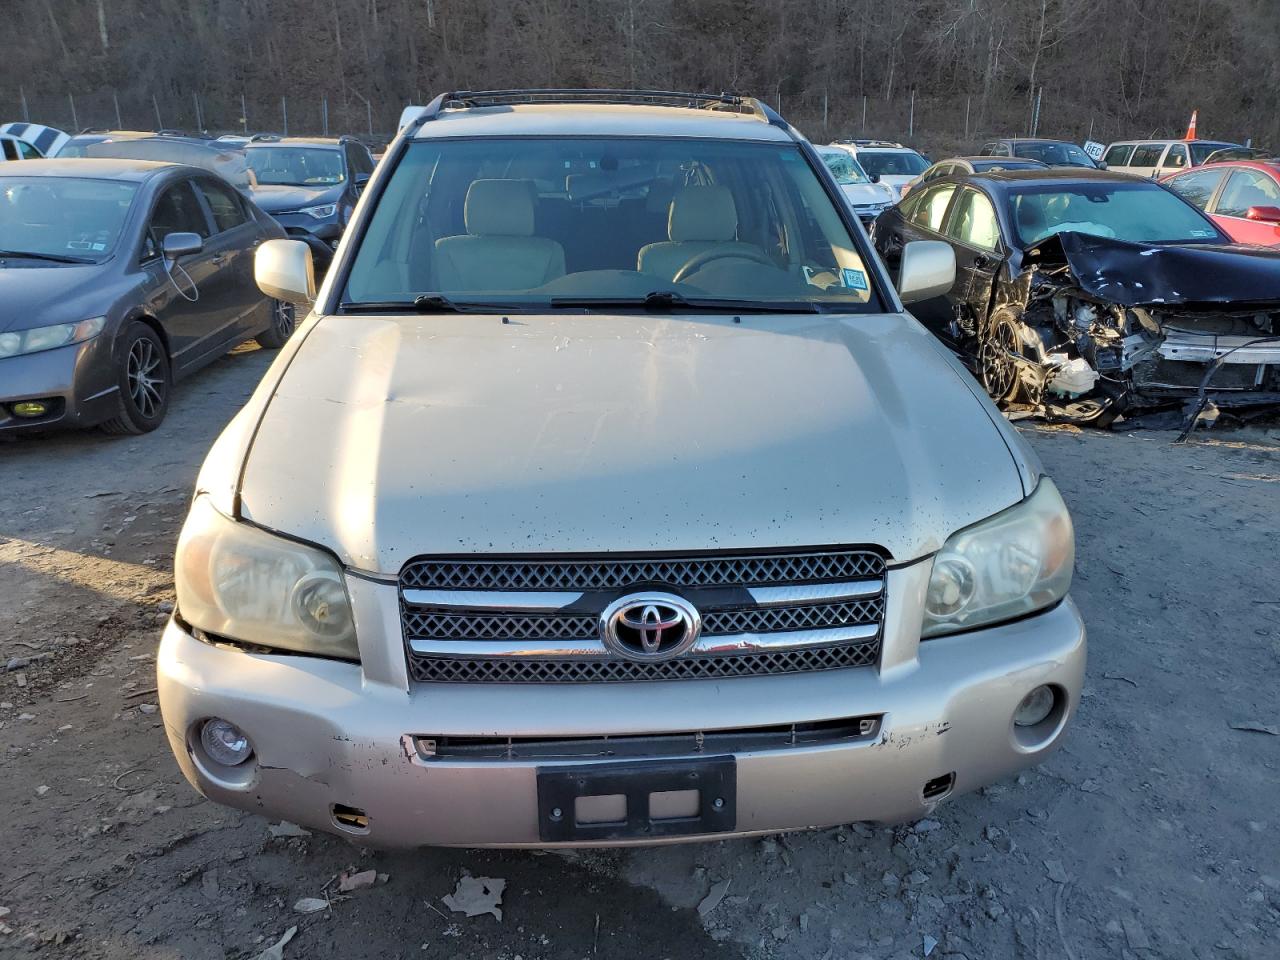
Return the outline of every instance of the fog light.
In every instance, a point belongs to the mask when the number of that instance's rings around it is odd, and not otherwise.
[[[1024,697],[1014,713],[1014,723],[1018,726],[1028,727],[1037,725],[1046,719],[1053,710],[1056,699],[1052,688],[1046,685],[1042,685],[1035,688]]]
[[[236,766],[245,762],[252,756],[253,751],[247,737],[240,729],[230,722],[222,719],[215,718],[204,722],[201,731],[201,742],[209,757],[216,762],[225,766]]]
[[[38,400],[32,400],[30,401],[21,401],[11,405],[12,412],[16,417],[31,418],[43,416],[48,412],[49,408],[47,402]]]

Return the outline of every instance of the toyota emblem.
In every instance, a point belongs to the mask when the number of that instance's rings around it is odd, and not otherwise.
[[[701,619],[696,609],[680,597],[664,593],[644,593],[625,596],[610,604],[601,615],[600,626],[602,640],[611,651],[629,659],[639,661],[654,661],[663,660],[683,654],[692,648],[700,633]]]

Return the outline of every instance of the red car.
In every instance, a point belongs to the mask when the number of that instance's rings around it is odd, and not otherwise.
[[[1215,162],[1163,178],[1161,182],[1204,212],[1237,243],[1273,246],[1280,246],[1280,159]]]

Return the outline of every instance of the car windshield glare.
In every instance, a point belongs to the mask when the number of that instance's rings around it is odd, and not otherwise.
[[[497,309],[680,309],[681,303],[726,310],[771,304],[783,311],[870,311],[878,309],[863,243],[849,231],[806,156],[797,143],[639,138],[543,138],[425,139],[408,144],[359,240],[339,305],[355,310],[372,306],[453,310],[481,303]]]
[[[119,241],[122,228],[137,191],[137,183],[70,177],[38,176],[0,177],[0,248],[10,254],[98,262],[110,256]]]
[[[1133,242],[1158,243],[1214,242],[1221,239],[1220,234],[1194,207],[1159,185],[1138,181],[1131,183],[1110,182],[1038,185],[1020,189],[1009,194],[1010,217],[1022,248],[1029,247],[1056,233],[1073,232]]]
[[[862,167],[871,176],[915,176],[923,172],[929,166],[923,157],[913,151],[907,150],[896,151],[888,150],[859,151],[858,160]]]
[[[864,184],[869,182],[869,178],[851,155],[844,151],[821,151],[820,154],[824,162],[838,183],[842,185]]]
[[[286,147],[255,147],[246,151],[249,166],[259,186],[270,185],[325,187],[343,182],[345,178],[341,153],[338,149]]]

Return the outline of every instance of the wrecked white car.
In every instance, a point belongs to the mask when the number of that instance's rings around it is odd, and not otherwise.
[[[945,348],[902,307],[951,289],[955,262],[946,244],[908,245],[895,291],[815,149],[763,103],[724,95],[508,92],[448,94],[415,111],[372,178],[321,292],[315,293],[308,247],[290,239],[263,244],[256,260],[260,287],[313,308],[249,402],[216,443],[203,468],[176,555],[177,606],[158,653],[159,696],[169,742],[186,778],[210,799],[378,846],[633,844],[919,818],[943,801],[1036,764],[1061,743],[1081,695],[1086,633],[1069,596],[1075,541],[1065,504],[1029,449]]]
[[[990,395],[1006,409],[1035,413],[1051,419],[1106,424],[1118,415],[1190,401],[1194,410],[1210,403],[1239,415],[1280,406],[1280,251],[1234,245],[1205,215],[1159,184],[1110,173],[1050,170],[992,172],[934,181],[876,220],[876,244],[892,265],[904,243],[921,239],[946,239],[957,253],[957,282],[932,312],[946,323],[943,331],[967,356]]]

